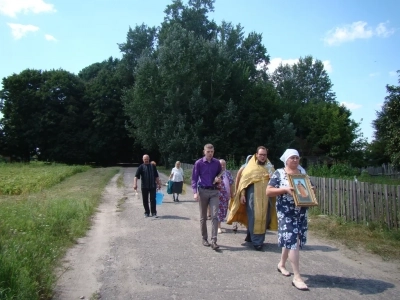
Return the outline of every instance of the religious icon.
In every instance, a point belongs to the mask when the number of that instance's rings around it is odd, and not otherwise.
[[[308,176],[304,174],[289,174],[289,181],[291,185],[294,189],[293,196],[296,206],[314,206],[318,205],[318,203],[313,190],[311,184],[310,180]]]

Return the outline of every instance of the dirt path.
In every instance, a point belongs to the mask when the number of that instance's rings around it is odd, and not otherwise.
[[[275,269],[280,256],[280,250],[277,246],[276,233],[268,231],[264,253],[255,251],[244,243],[245,228],[240,228],[237,234],[232,233],[231,226],[225,226],[226,230],[218,236],[221,251],[215,252],[201,245],[198,206],[189,187],[186,196],[182,197],[181,202],[175,203],[163,188],[165,194],[164,203],[157,207],[159,218],[144,218],[141,199],[136,197],[132,187],[135,168],[123,168],[121,174],[124,178],[125,188],[117,188],[116,182],[119,175],[115,175],[106,188],[103,200],[94,218],[93,227],[84,238],[80,239],[76,247],[70,250],[64,260],[65,271],[61,272],[54,299],[226,299],[400,299],[400,264],[384,262],[379,258],[371,255],[360,256],[356,253],[315,238],[309,233],[309,242],[301,253],[300,266],[303,277],[310,288],[310,292],[300,292],[291,286],[291,278],[282,277]],[[168,179],[161,173],[163,181]],[[126,199],[120,206],[121,199]]]

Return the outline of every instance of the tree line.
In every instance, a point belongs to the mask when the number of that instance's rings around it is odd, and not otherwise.
[[[255,151],[257,145],[265,145],[269,150],[269,158],[276,164],[281,153],[289,146],[298,149],[303,157],[326,157],[335,161],[346,161],[356,166],[383,162],[399,162],[399,117],[399,87],[388,87],[387,104],[374,123],[377,139],[369,145],[360,131],[360,124],[351,119],[351,112],[337,102],[332,83],[321,61],[311,56],[301,57],[295,65],[282,65],[272,72],[268,71],[270,59],[261,34],[254,32],[246,34],[243,27],[225,21],[218,25],[207,16],[214,8],[214,0],[190,0],[185,4],[179,0],[175,0],[166,7],[164,20],[157,28],[142,24],[128,29],[125,43],[117,44],[122,54],[122,59],[110,58],[84,68],[76,75],[64,70],[25,70],[2,79],[3,88],[0,92],[2,118],[0,122],[0,155],[15,156],[26,162],[35,154],[42,160],[79,164],[90,162],[113,164],[117,162],[139,161],[145,151],[167,166],[177,160],[191,162],[200,156],[204,144],[211,143],[216,147],[216,156],[238,160]],[[393,127],[389,134],[386,129],[389,123]],[[386,151],[384,156],[378,154],[383,147]]]

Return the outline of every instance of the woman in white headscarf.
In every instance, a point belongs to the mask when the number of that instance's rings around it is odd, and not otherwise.
[[[272,176],[267,186],[266,193],[268,197],[277,197],[276,202],[276,207],[278,222],[278,244],[282,249],[281,258],[276,270],[286,277],[292,275],[286,268],[286,262],[289,257],[293,271],[293,278],[292,285],[301,290],[308,290],[307,286],[302,279],[299,272],[299,249],[306,244],[307,238],[307,207],[296,207],[293,197],[293,190],[288,180],[288,174],[305,174],[305,171],[299,164],[300,157],[298,151],[294,149],[287,149],[280,159],[285,164],[284,168],[277,169]]]

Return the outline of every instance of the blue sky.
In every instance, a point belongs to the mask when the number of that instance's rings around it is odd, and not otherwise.
[[[222,20],[242,25],[246,33],[253,31],[263,34],[263,42],[271,58],[270,71],[282,63],[294,63],[300,57],[311,55],[315,58],[323,61],[330,78],[339,103],[346,105],[352,112],[353,119],[361,124],[361,128],[365,137],[372,142],[373,130],[371,124],[386,95],[386,84],[398,85],[398,76],[396,71],[400,69],[400,0],[215,0],[215,13],[209,14],[219,25]],[[47,70],[60,68],[76,74],[82,69],[93,63],[100,62],[111,56],[121,58],[117,43],[124,43],[129,28],[143,23],[150,26],[158,26],[163,20],[165,7],[173,0],[0,0],[0,79],[30,68]]]

